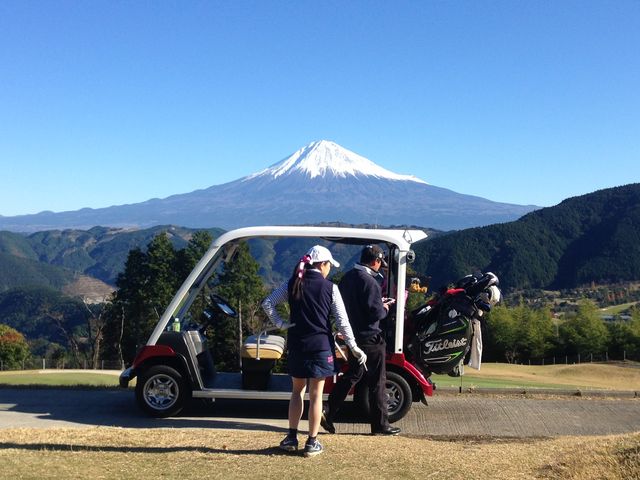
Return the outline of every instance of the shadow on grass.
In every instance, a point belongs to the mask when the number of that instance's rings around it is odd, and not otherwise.
[[[0,449],[11,449],[33,451],[76,452],[94,452],[127,453],[160,454],[183,452],[191,452],[217,454],[246,455],[262,455],[266,456],[281,455],[291,455],[291,453],[280,450],[277,446],[253,450],[251,449],[233,449],[183,446],[181,447],[151,447],[117,446],[101,446],[47,443],[26,443],[0,442]]]

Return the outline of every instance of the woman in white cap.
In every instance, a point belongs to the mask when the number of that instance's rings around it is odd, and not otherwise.
[[[363,364],[366,360],[366,356],[356,343],[338,287],[327,279],[331,266],[339,267],[339,263],[333,259],[331,252],[323,246],[315,245],[300,260],[291,278],[274,291],[262,302],[262,306],[272,323],[283,329],[288,329],[287,348],[289,373],[292,378],[292,391],[288,410],[289,432],[279,445],[282,450],[294,452],[298,449],[297,433],[304,406],[304,397],[308,381],[309,388],[309,430],[303,453],[306,457],[320,454],[324,449],[317,439],[322,411],[322,395],[325,379],[337,372],[335,365],[335,354],[330,315],[334,316],[338,330],[343,336],[353,355]],[[290,318],[288,323],[280,317],[275,306],[288,300],[290,308]]]

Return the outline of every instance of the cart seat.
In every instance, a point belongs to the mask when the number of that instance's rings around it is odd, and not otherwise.
[[[252,335],[245,339],[242,350],[242,356],[243,358],[271,360],[277,360],[283,355],[285,347],[285,339],[277,335]]]

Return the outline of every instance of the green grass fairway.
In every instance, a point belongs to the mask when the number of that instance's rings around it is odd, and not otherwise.
[[[45,371],[31,370],[29,371],[20,371],[0,372],[0,385],[24,386],[75,386],[98,387],[118,387],[118,375],[110,373],[96,373],[89,371],[84,372],[72,371],[49,370]]]
[[[639,302],[631,302],[627,303],[621,304],[600,309],[600,313],[604,315],[616,315],[621,313],[627,310],[636,305]]]
[[[440,388],[457,388],[462,387],[463,389],[488,388],[500,389],[527,388],[556,389],[576,389],[576,385],[529,381],[525,381],[520,379],[512,379],[488,376],[484,377],[480,375],[469,375],[467,369],[465,369],[465,375],[461,377],[451,377],[447,375],[432,375],[431,380]]]
[[[465,366],[465,375],[457,378],[446,375],[433,375],[432,379],[439,388],[460,388],[466,389],[481,388],[510,389],[514,388],[537,389],[599,390],[640,391],[640,362],[611,362],[606,364],[602,363],[587,363],[568,365],[531,366],[490,363],[483,363],[480,372]],[[0,385],[118,387],[118,371],[40,370],[0,372]]]

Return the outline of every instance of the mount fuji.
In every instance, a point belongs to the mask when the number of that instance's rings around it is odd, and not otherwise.
[[[283,160],[261,171],[231,182],[188,193],[133,204],[55,213],[51,212],[0,218],[0,229],[23,232],[70,228],[86,229],[94,226],[131,227],[145,228],[157,225],[170,224],[194,228],[222,227],[226,229],[252,225],[311,224],[325,222],[337,222],[386,226],[414,225],[442,230],[454,230],[515,220],[538,207],[494,202],[480,197],[462,194],[432,185],[414,176],[394,173],[357,154],[329,141],[323,140],[309,144]]]

